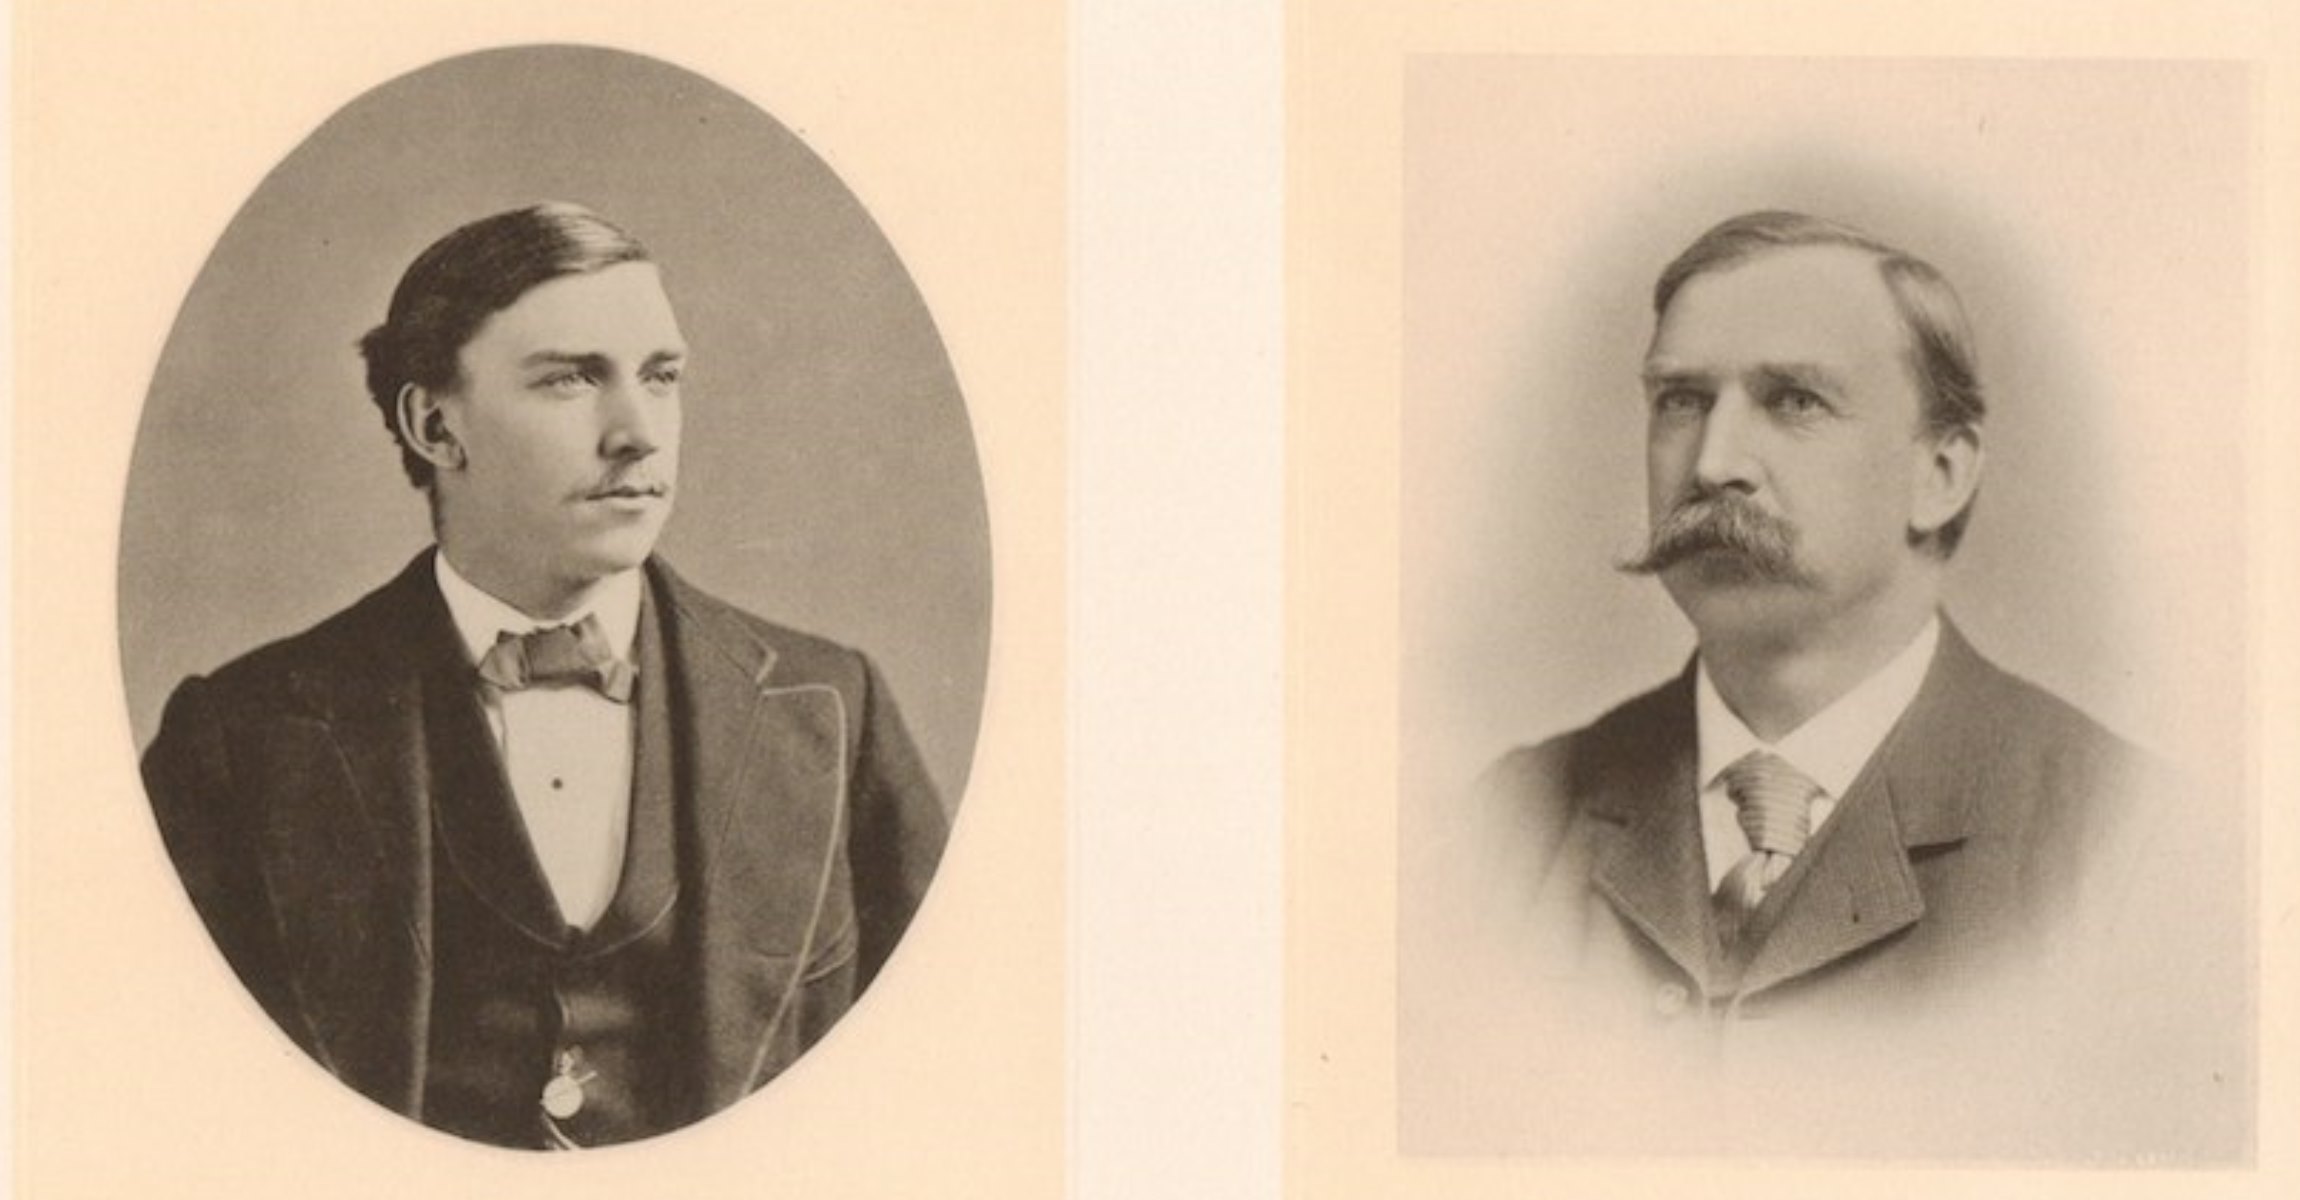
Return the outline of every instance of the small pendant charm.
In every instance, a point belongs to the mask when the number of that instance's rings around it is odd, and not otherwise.
[[[545,1083],[541,1096],[543,1110],[554,1119],[566,1119],[580,1112],[586,1101],[583,1085],[597,1076],[595,1072],[581,1069],[580,1049],[566,1049],[558,1052],[554,1060],[554,1076]]]
[[[544,1086],[540,1100],[546,1113],[556,1119],[567,1119],[579,1113],[586,1100],[581,1082],[571,1075],[561,1074],[551,1078]]]

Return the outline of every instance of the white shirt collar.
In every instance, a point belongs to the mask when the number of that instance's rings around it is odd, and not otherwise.
[[[471,661],[478,662],[495,643],[500,632],[522,634],[540,628],[577,622],[585,615],[596,615],[616,655],[629,659],[635,639],[643,586],[641,571],[636,567],[608,577],[594,590],[590,604],[558,621],[538,620],[486,592],[461,575],[442,552],[434,551],[435,576],[440,592]]]
[[[1705,789],[1723,769],[1753,750],[1768,749],[1792,764],[1832,796],[1841,798],[1914,699],[1932,663],[1941,632],[1937,615],[1927,622],[1914,639],[1884,666],[1773,745],[1760,740],[1724,702],[1702,662],[1698,665],[1695,696],[1700,780]]]

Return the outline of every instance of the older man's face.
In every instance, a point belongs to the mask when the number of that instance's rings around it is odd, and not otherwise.
[[[461,384],[441,405],[464,457],[462,468],[442,475],[441,487],[452,489],[447,529],[454,561],[523,595],[562,593],[639,564],[650,553],[670,512],[677,475],[685,344],[653,264],[628,263],[544,282],[489,318],[460,352]]]
[[[1665,586],[1704,637],[1788,637],[1857,618],[1915,571],[1920,553],[1909,541],[1916,494],[1932,455],[1920,427],[1920,393],[1907,362],[1908,334],[1872,258],[1846,247],[1785,248],[1688,280],[1662,316],[1644,366],[1649,412],[1649,509],[1657,527],[1690,498],[1741,511],[1745,528],[1781,532],[1782,562],[1731,545],[1695,550],[1660,571]]]

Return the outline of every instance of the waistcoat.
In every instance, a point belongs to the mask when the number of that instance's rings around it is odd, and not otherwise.
[[[630,1141],[685,1124],[695,1116],[688,1001],[679,972],[682,929],[676,766],[657,610],[650,597],[643,605],[635,653],[640,674],[631,705],[635,729],[629,832],[617,891],[601,919],[588,931],[566,926],[533,851],[497,751],[482,722],[435,723],[434,762],[449,755],[465,763],[451,786],[434,790],[434,976],[422,1120],[474,1140],[513,1147],[564,1148]]]

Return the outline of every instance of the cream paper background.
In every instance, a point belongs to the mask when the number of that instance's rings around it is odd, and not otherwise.
[[[775,12],[760,4],[648,4],[635,11],[561,13],[533,4],[471,13],[444,3],[347,16],[242,18],[231,31],[186,31],[175,7],[110,4],[103,13],[25,16],[18,34],[19,350],[17,636],[26,676],[63,660],[89,679],[70,688],[25,683],[18,722],[19,1180],[27,1194],[1008,1194],[991,1173],[1014,1168],[1051,1192],[1060,1098],[989,1119],[904,1098],[997,1083],[1003,1074],[1054,1080],[1058,1045],[997,1073],[940,1071],[906,1092],[892,1064],[811,1118],[766,1096],[698,1130],[727,1135],[706,1151],[596,1156],[582,1164],[526,1165],[472,1147],[445,1163],[423,1131],[384,1121],[398,1135],[378,1149],[364,1103],[301,1083],[259,1105],[245,1100],[299,1077],[263,1057],[277,1036],[249,1021],[232,1046],[193,1048],[206,1073],[152,1071],[149,1056],[236,1020],[229,987],[187,988],[213,957],[173,889],[126,770],[102,766],[126,742],[107,611],[111,526],[149,356],[207,246],[264,168],[358,89],[447,54],[541,36],[586,38],[661,56],[729,85],[800,130],[894,235],[945,331],[975,406],[980,372],[1018,370],[1051,397],[1061,384],[1053,365],[1001,362],[956,326],[947,295],[956,264],[1012,256],[972,228],[912,246],[903,214],[937,208],[954,174],[987,161],[1017,169],[972,124],[1056,122],[1063,96],[1058,32],[949,4],[903,13],[917,37],[896,37],[847,7]],[[2261,1175],[2175,1176],[1772,1171],[1766,1164],[1396,1163],[1384,1110],[1392,930],[1385,925],[1395,791],[1395,204],[1401,50],[1509,50],[1536,54],[1896,54],[2258,57],[2255,145],[2290,146],[2294,119],[2290,5],[2029,4],[1987,16],[1971,2],[1898,17],[1847,17],[1834,4],[1456,6],[1406,26],[1416,7],[1296,3],[1290,245],[1293,454],[1289,1188],[1299,1195],[2287,1194],[2294,1158],[2291,1026],[2269,1023]],[[2260,381],[2247,412],[2248,459],[2287,462],[2293,431],[2292,242],[2264,234],[2252,317]],[[2274,547],[2290,519],[2290,486],[2256,473],[2245,520],[2261,571],[2245,611],[2261,631],[2250,672],[2263,683],[2250,717],[2290,729],[2290,632],[2265,614],[2293,611],[2284,551]],[[1059,518],[1030,523],[1018,546],[1007,487],[1017,458],[1060,457],[1059,418],[984,422],[1000,556],[1001,640],[1015,636],[1012,559],[1062,562]],[[1060,678],[996,679],[975,795],[997,774],[1027,791],[1051,823],[1059,761],[1027,761],[1001,733],[1006,706],[1055,704]],[[2265,805],[2263,936],[2290,940],[2293,828],[2279,801]],[[2292,764],[2280,754],[2247,763],[2255,796],[2293,794]],[[996,79],[962,138],[938,118],[968,83]],[[30,235],[108,216],[117,251]],[[2289,166],[2257,185],[2255,220],[2294,210]],[[1049,899],[1042,880],[976,880],[999,906]],[[990,350],[1060,347],[1061,331],[1011,329]],[[1051,825],[1011,846],[1023,864],[1060,851]],[[1044,317],[962,305],[966,318],[1007,328]],[[35,860],[91,851],[147,856],[148,865]],[[1039,247],[1032,278],[1059,287],[1059,244]],[[2274,971],[2264,1009],[2294,1012],[2300,996]],[[1047,646],[1060,647],[1058,603],[1035,608]],[[113,896],[111,884],[141,870],[159,892]],[[962,1127],[922,1149],[913,1119]],[[138,154],[91,162],[92,148],[126,140]],[[997,194],[1010,180],[986,164],[975,194]],[[61,302],[100,296],[103,325]],[[1044,72],[1001,68],[1044,49]],[[911,185],[898,211],[881,179]],[[251,103],[243,79],[283,105]]]
[[[2294,24],[2247,9],[2029,6],[1991,18],[1976,7],[1891,18],[1815,4],[1542,5],[1538,13],[1301,3],[1293,7],[1289,189],[1290,403],[1288,1092],[1290,1192],[1300,1196],[1738,1193],[1836,1195],[1850,1187],[2008,1194],[2064,1178],[2091,1194],[2276,1194],[2294,1182],[2290,925],[2294,891],[2290,780],[2292,495],[2280,469],[2292,457]],[[1634,379],[1658,267],[1714,219],[1766,204],[1816,207],[1935,255],[1978,312],[1984,376],[2015,385],[1991,414],[1991,472],[1949,602],[1983,647],[2155,748],[2204,767],[2259,823],[2262,1083],[2256,1172],[2099,1174],[1932,1169],[1919,1182],[1856,1164],[1401,1157],[1396,1047],[1397,863],[1429,798],[1465,781],[1505,747],[1574,727],[1681,666],[1691,638],[1657,588],[1606,569],[1642,525],[1643,468]],[[1608,1079],[1585,1076],[1526,1085],[1604,1094]]]
[[[1063,926],[1064,14],[1057,3],[959,3],[908,11],[761,3],[245,5],[219,13],[159,2],[18,4],[15,33],[16,529],[15,1183],[22,1195],[253,1196],[800,1194],[1057,1195],[1063,1170]],[[997,594],[984,725],[957,837],[902,956],[853,1016],[764,1094],[684,1132],[573,1162],[469,1145],[386,1114],[319,1071],[274,1030],[222,966],[173,878],[142,799],[120,683],[113,585],[126,458],[158,348],[213,241],[268,169],[344,102],[399,74],[471,49],[534,42],[598,43],[657,57],[714,79],[789,125],[835,170],[889,237],[935,317],[972,414],[989,497]]]

